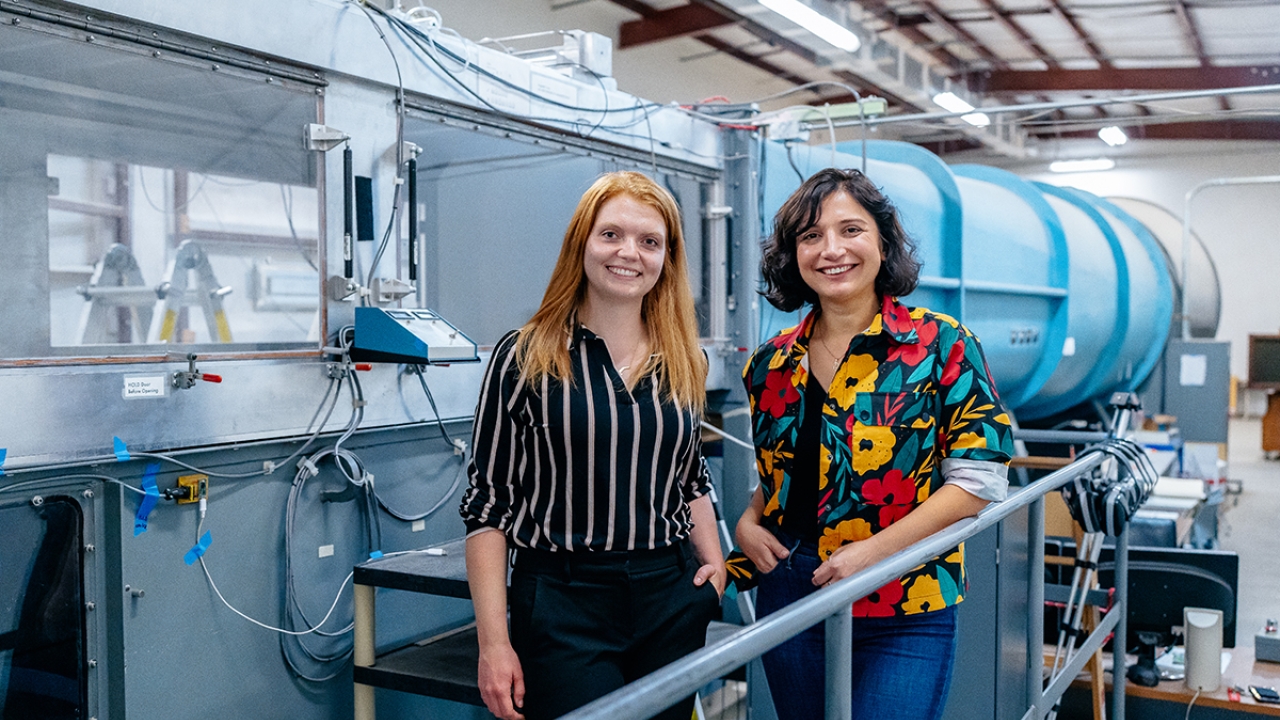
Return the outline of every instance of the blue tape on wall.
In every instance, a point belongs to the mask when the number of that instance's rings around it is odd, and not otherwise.
[[[0,476],[4,475],[3,465],[5,461],[7,454],[7,448],[0,448]]]
[[[118,461],[125,462],[131,460],[125,443],[119,437],[113,437],[114,453]]]
[[[201,557],[205,554],[211,543],[211,535],[209,531],[206,531],[197,544],[190,549],[185,555],[184,560],[188,566],[192,565]]]
[[[134,533],[135,537],[146,531],[148,523],[148,516],[157,504],[159,497],[158,489],[155,479],[160,467],[159,463],[151,463],[146,468],[142,480],[142,487],[145,493],[136,514],[135,519]]]

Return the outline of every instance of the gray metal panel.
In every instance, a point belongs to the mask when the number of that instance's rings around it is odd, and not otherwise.
[[[998,631],[995,661],[997,679],[995,717],[999,720],[1019,720],[1027,710],[1027,682],[1038,682],[1038,678],[1034,680],[1027,680],[1027,627],[1029,587],[1028,522],[1028,513],[1018,513],[1004,520],[999,526],[999,576],[997,592],[998,600],[996,622]]]
[[[1164,355],[1164,412],[1178,417],[1177,425],[1184,441],[1194,442],[1226,443],[1228,431],[1228,411],[1230,376],[1230,343],[1205,340],[1170,340]],[[1202,379],[1194,371],[1187,379],[1191,384],[1184,384],[1182,369],[1185,355],[1191,365],[1205,362],[1205,372]]]
[[[438,208],[451,210],[428,217],[429,237],[436,238],[436,260],[431,270],[439,300],[436,309],[481,344],[493,344],[506,332],[522,325],[537,311],[558,254],[566,226],[582,193],[606,167],[599,160],[561,155],[543,160],[546,165],[508,169],[495,168],[481,174],[440,173],[439,179],[428,183]]]
[[[944,717],[948,720],[990,720],[995,717],[997,686],[997,662],[1000,641],[999,604],[998,526],[989,529],[965,542],[965,566],[968,588],[964,601],[958,607],[958,624],[957,645],[950,696]]]
[[[350,673],[345,669],[334,681],[318,685],[292,680],[280,658],[276,635],[238,618],[217,599],[198,566],[185,566],[182,557],[194,543],[198,516],[196,505],[176,506],[164,502],[153,512],[148,531],[135,537],[132,530],[137,497],[128,493],[119,507],[119,573],[109,575],[103,585],[123,598],[122,609],[125,715],[132,720],[194,720],[214,715],[230,717],[339,718],[351,716]],[[206,527],[214,540],[205,556],[210,572],[225,598],[242,611],[273,626],[280,624],[283,587],[282,522],[290,484],[288,476],[270,480],[212,481]],[[313,621],[322,617],[354,563],[363,558],[364,523],[354,504],[319,503],[318,492],[339,490],[345,481],[330,464],[324,464],[320,476],[308,482],[295,526],[293,561],[300,601]],[[347,445],[365,459],[384,498],[401,512],[420,512],[436,502],[452,483],[458,465],[433,428],[376,431],[356,437]],[[465,622],[472,610],[466,601],[427,598],[407,593],[380,594],[378,639],[385,648]],[[463,534],[456,493],[419,533],[383,514],[383,552],[432,545]],[[186,458],[197,465],[225,468],[287,454],[292,446],[266,445],[253,448],[212,451]],[[344,588],[334,628],[350,623],[350,587]],[[116,467],[125,481],[136,485],[142,462]],[[171,466],[156,479],[160,487],[171,487],[179,471]],[[466,424],[452,424],[451,433],[466,438]],[[332,557],[319,558],[320,545],[334,545]],[[125,585],[144,591],[142,598],[124,592]],[[317,648],[333,647],[332,641],[313,640]]]
[[[221,384],[199,383],[190,390],[176,391],[164,398],[126,400],[121,397],[125,375],[173,373],[186,363],[76,367],[14,368],[0,370],[0,396],[7,397],[10,410],[0,421],[0,434],[8,451],[6,469],[41,463],[61,463],[92,458],[112,458],[112,436],[119,436],[133,452],[250,441],[301,434],[313,414],[328,383],[324,364],[318,361],[277,360],[201,362],[199,369],[224,376]],[[373,371],[360,374],[366,399],[364,427],[419,422],[435,418],[415,377],[399,374],[397,365],[377,365]],[[484,362],[430,368],[425,374],[444,418],[471,417]],[[338,429],[346,423],[351,406],[345,390],[327,428]]]

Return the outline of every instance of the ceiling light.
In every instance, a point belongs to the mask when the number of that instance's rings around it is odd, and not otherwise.
[[[961,116],[962,120],[976,127],[985,127],[990,125],[990,118],[985,113],[973,112],[976,108],[952,92],[944,92],[935,95],[932,99],[934,103],[947,110],[954,113],[967,113]]]
[[[951,112],[958,113],[967,113],[976,109],[972,105],[950,91],[934,95],[932,99],[934,103]]]
[[[1122,145],[1126,143],[1128,138],[1124,131],[1117,126],[1108,126],[1099,130],[1098,137],[1104,141],[1109,146],[1114,147]]]
[[[783,16],[839,49],[851,52],[858,50],[862,42],[855,34],[832,19],[821,14],[798,0],[757,0],[761,5]]]
[[[1098,158],[1096,159],[1066,160],[1052,162],[1049,167],[1050,172],[1059,173],[1101,171],[1109,170],[1115,167],[1114,160],[1107,158]]]

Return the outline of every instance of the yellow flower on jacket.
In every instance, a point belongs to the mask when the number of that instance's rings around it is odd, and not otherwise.
[[[941,588],[936,578],[929,575],[923,575],[916,578],[908,589],[908,599],[901,607],[906,614],[913,614],[944,607],[945,603],[942,597]]]
[[[841,522],[834,528],[824,528],[823,535],[818,541],[819,557],[825,561],[836,549],[852,542],[868,539],[873,534],[871,526],[867,521],[860,518],[855,518],[850,520]]]
[[[883,426],[868,426],[855,421],[852,428],[850,439],[853,470],[859,474],[864,474],[882,466],[893,458],[893,450],[896,440],[892,428]]]
[[[831,397],[846,411],[851,407],[858,392],[871,392],[875,390],[878,377],[878,364],[872,355],[851,355],[839,368],[833,380],[830,390]]]
[[[828,479],[830,471],[832,459],[832,452],[824,445],[820,445],[820,462],[819,489],[825,489],[829,481]]]
[[[764,447],[758,449],[758,469],[762,477],[772,477],[772,486],[775,490],[780,487],[783,479],[785,462],[792,458],[793,453],[781,450],[783,444],[780,440],[772,451]]]
[[[952,450],[969,449],[981,449],[987,447],[985,436],[980,435],[975,432],[969,432],[967,433],[962,433],[957,439],[952,446]]]

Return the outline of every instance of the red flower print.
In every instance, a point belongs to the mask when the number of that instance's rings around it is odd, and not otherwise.
[[[904,477],[902,471],[896,468],[891,470],[881,479],[871,479],[862,484],[861,493],[864,501],[869,504],[876,505],[910,505],[916,497],[916,489],[914,481],[910,478]]]
[[[909,309],[893,300],[893,298],[886,296],[883,301],[882,307],[883,325],[889,332],[897,334],[909,332],[913,327]]]
[[[854,617],[891,617],[895,615],[895,606],[904,598],[904,589],[900,580],[896,578],[869,595],[854,602],[852,612]]]
[[[958,341],[951,347],[940,381],[942,386],[951,386],[959,376],[961,361],[964,356],[965,350],[963,341]]]
[[[774,418],[779,418],[784,414],[788,404],[798,401],[801,396],[792,383],[793,370],[787,369],[780,369],[766,374],[765,383],[766,387],[759,398],[759,407],[761,411],[770,413]]]
[[[929,344],[937,337],[937,325],[931,322],[915,321],[918,339],[917,343],[894,344],[887,358],[887,362],[901,362],[911,367],[919,365],[929,354]]]
[[[913,509],[913,505],[887,505],[879,508],[879,524],[882,529],[907,516]]]

